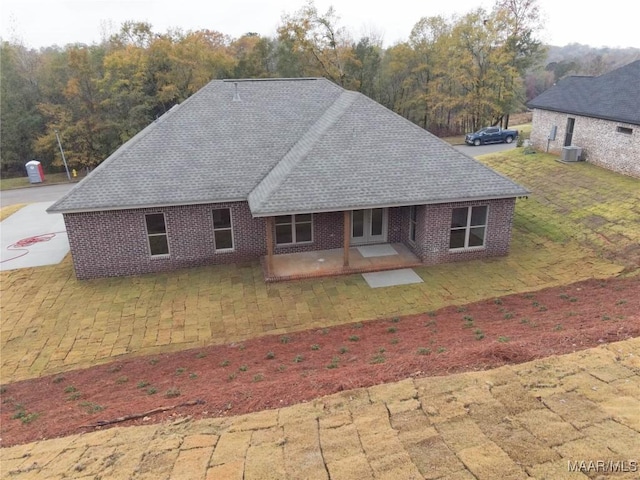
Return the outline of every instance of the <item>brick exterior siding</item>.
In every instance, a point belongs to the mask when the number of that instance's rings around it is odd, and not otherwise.
[[[549,152],[561,155],[564,144],[567,122],[567,118],[574,118],[575,122],[571,144],[582,148],[583,158],[587,161],[619,173],[640,178],[640,125],[635,125],[588,117],[538,109],[534,109],[532,125],[531,140],[534,147],[541,151],[547,151],[547,139],[552,127],[557,126],[556,140],[549,142]],[[627,128],[633,130],[631,134],[617,132],[618,127]]]
[[[402,240],[420,259],[424,264],[429,265],[459,261],[466,261],[474,259],[507,255],[509,251],[513,216],[515,208],[515,199],[505,199],[417,206],[416,242],[410,242],[408,235],[409,208],[406,209],[407,236]],[[488,206],[485,244],[483,248],[468,250],[462,249],[451,251],[449,247],[452,213],[453,207]]]
[[[248,261],[266,255],[265,218],[253,218],[246,202],[228,203],[64,214],[76,275],[79,279],[152,273],[197,266]],[[388,243],[406,243],[426,265],[508,254],[515,199],[476,202],[418,206],[417,238],[415,244],[409,243],[409,207],[397,207],[388,209]],[[489,205],[486,247],[480,250],[461,252],[449,252],[449,240],[452,208],[471,205]],[[309,244],[276,246],[274,254],[339,248],[343,246],[343,212],[313,214],[313,242]],[[169,255],[151,257],[145,223],[146,213],[164,213],[169,246]],[[231,208],[234,248],[233,252],[215,252],[212,212],[213,208]]]

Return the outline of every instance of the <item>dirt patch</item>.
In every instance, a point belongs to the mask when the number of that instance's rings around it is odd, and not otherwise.
[[[608,280],[593,280],[527,294],[518,294],[422,314],[254,339],[240,344],[213,346],[156,356],[134,358],[96,367],[5,385],[1,392],[1,447],[96,429],[97,424],[136,415],[134,419],[116,422],[117,425],[136,425],[162,421],[175,415],[191,415],[196,418],[226,416],[285,406],[344,390],[395,381],[412,376],[419,377],[485,369],[588,348],[601,344],[640,336],[640,276]]]

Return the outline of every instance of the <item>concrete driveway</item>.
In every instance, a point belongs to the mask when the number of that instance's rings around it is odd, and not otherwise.
[[[460,145],[454,145],[454,148],[463,153],[473,158],[486,154],[505,151],[510,150],[516,148],[515,142],[510,144],[493,144],[477,146],[472,146],[464,144]]]
[[[21,209],[0,223],[0,270],[9,270],[47,265],[59,264],[69,251],[69,246],[64,221],[61,214],[47,214],[46,209],[54,202],[41,202],[31,204]]]

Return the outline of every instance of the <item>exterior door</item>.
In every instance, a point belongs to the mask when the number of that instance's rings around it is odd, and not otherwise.
[[[383,243],[387,241],[388,213],[386,208],[375,208],[377,209],[356,210],[352,211],[351,220],[352,218],[351,233],[351,243],[356,245],[358,244]]]
[[[567,120],[567,122],[565,136],[564,146],[571,146],[572,142],[573,130],[574,132],[575,119],[570,117]]]

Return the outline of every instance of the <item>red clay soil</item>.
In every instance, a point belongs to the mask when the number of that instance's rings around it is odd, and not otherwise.
[[[640,336],[640,276],[623,279],[593,280],[527,294],[517,294],[427,313],[277,336],[267,336],[237,344],[214,346],[164,355],[130,358],[105,365],[4,385],[1,394],[1,447],[93,430],[101,423],[138,415],[136,419],[114,422],[109,425],[146,424],[189,414],[194,418],[228,416],[291,405],[335,392],[413,377],[445,375],[457,372],[481,370],[584,349],[607,343]],[[173,407],[188,402],[198,404],[151,412],[166,407]]]

